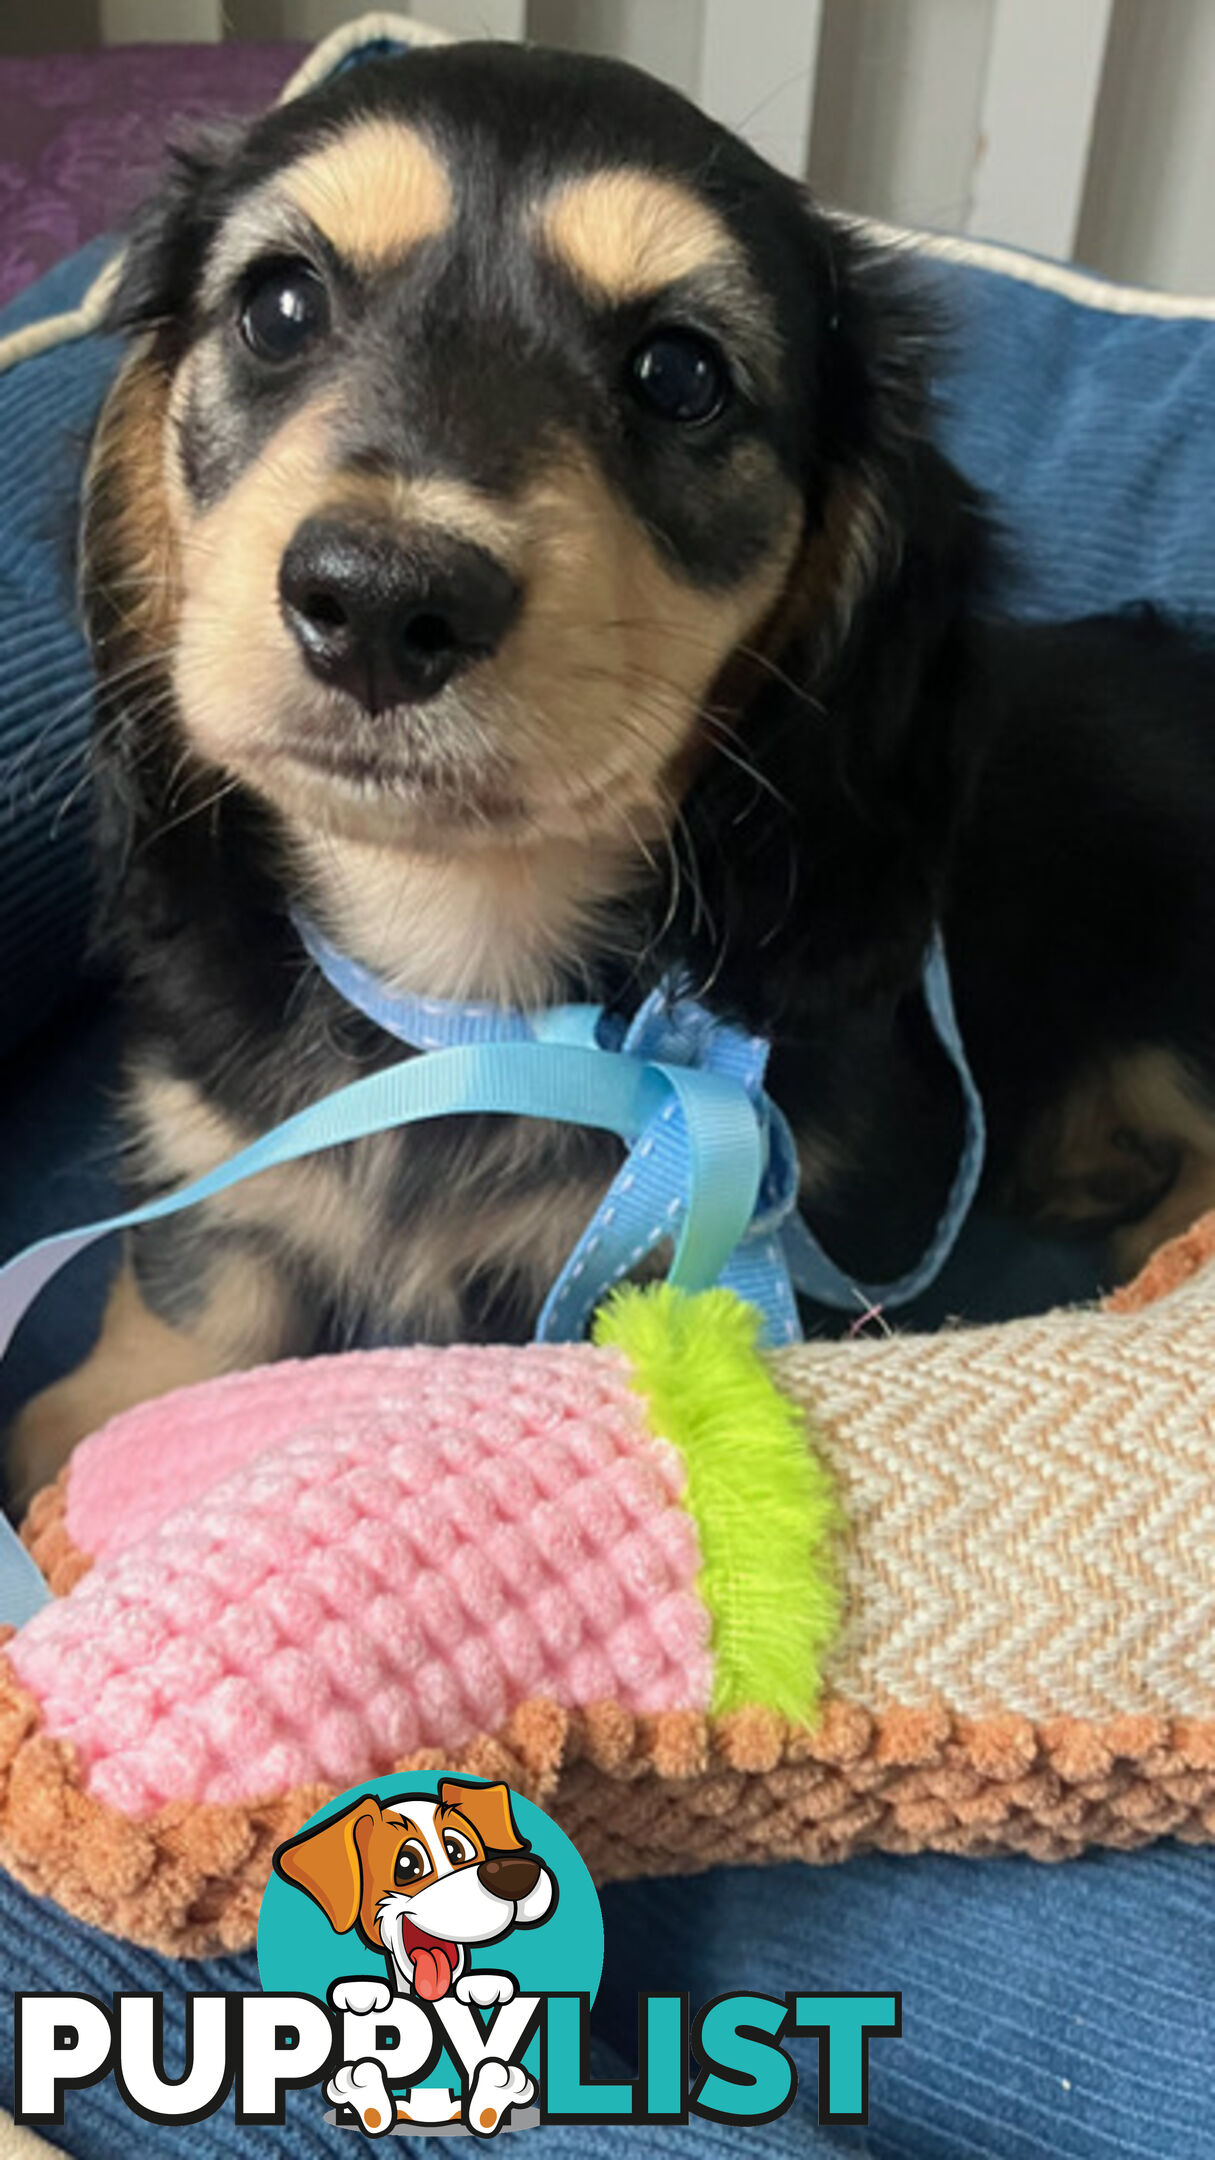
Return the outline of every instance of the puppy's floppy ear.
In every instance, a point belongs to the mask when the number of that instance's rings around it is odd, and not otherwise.
[[[354,1802],[343,1813],[299,1835],[277,1851],[273,1866],[283,1879],[304,1891],[321,1908],[334,1931],[341,1935],[353,1929],[360,1910],[363,1886],[361,1825],[377,1825],[382,1819],[381,1803],[369,1793]]]
[[[936,844],[943,834],[954,794],[956,740],[952,726],[961,686],[975,663],[970,627],[987,585],[992,541],[978,496],[927,441],[918,443],[894,477],[885,508],[890,553],[876,567],[857,598],[838,652],[825,670],[824,689],[835,702],[840,776],[856,801],[885,826]]]
[[[460,1780],[445,1779],[439,1784],[440,1805],[457,1807],[474,1828],[487,1852],[499,1853],[525,1849],[526,1841],[520,1838],[511,1811],[509,1790],[505,1784],[476,1785]]]
[[[914,977],[938,907],[950,836],[969,764],[961,715],[977,713],[983,690],[972,626],[989,593],[996,542],[982,499],[932,442],[932,388],[927,369],[941,357],[949,332],[923,293],[909,285],[903,264],[833,229],[837,320],[831,346],[831,396],[842,452],[841,483],[859,505],[859,536],[842,560],[847,590],[834,649],[820,655],[813,690],[825,708],[840,820],[836,837],[851,853],[839,888],[861,898],[858,916],[869,948],[850,963],[861,980],[901,987]]]
[[[941,660],[953,656],[952,635],[982,601],[989,583],[992,537],[980,498],[933,444],[933,370],[947,349],[950,327],[924,284],[914,281],[903,260],[869,242],[845,224],[810,213],[820,246],[828,250],[831,300],[824,342],[820,434],[826,459],[826,517],[836,511],[839,592],[835,649],[827,658],[826,676],[843,702],[847,724],[839,730],[844,775],[855,792],[906,804],[907,749],[918,750],[923,700]]]
[[[82,498],[78,550],[80,601],[100,688],[92,758],[96,811],[98,889],[94,915],[95,942],[105,945],[143,820],[156,820],[155,801],[164,776],[176,771],[181,746],[167,732],[167,665],[175,634],[176,566],[163,474],[164,436],[173,376],[188,337],[197,280],[232,193],[234,161],[248,130],[240,125],[210,130],[171,154],[160,184],[135,215],[128,234],[104,326],[133,343],[105,402],[95,435]],[[165,666],[164,682],[152,657],[158,653]]]
[[[168,163],[157,189],[144,201],[130,225],[117,281],[108,309],[107,328],[121,334],[151,329],[169,342],[185,324],[203,261],[227,209],[234,160],[247,130],[239,124],[212,127],[170,150]]]
[[[723,760],[711,760],[690,811],[705,907],[720,938],[711,977],[743,1014],[768,1025],[775,1015],[901,991],[914,982],[931,932],[961,780],[958,714],[968,708],[974,658],[969,622],[987,583],[988,537],[980,500],[931,443],[927,366],[935,325],[901,269],[846,230],[807,210],[805,247],[820,311],[807,333],[818,364],[807,387],[804,547],[764,639],[765,660],[735,726],[738,747],[763,781],[764,794]],[[720,958],[723,938],[738,962]]]

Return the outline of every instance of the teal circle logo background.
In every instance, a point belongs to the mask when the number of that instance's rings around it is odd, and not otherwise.
[[[593,2003],[600,1982],[605,1948],[599,1900],[590,1873],[572,1841],[538,1806],[511,1790],[511,1806],[520,1834],[554,1874],[558,1895],[550,1915],[536,1926],[515,1928],[496,1942],[469,1947],[467,1970],[506,1971],[516,1978],[520,1993],[585,1992]],[[313,1899],[272,1872],[261,1906],[256,1943],[261,1987],[268,1992],[305,1993],[324,2001],[335,1979],[362,1976],[387,1979],[386,1955],[367,1946],[354,1931],[337,1935]],[[370,1791],[384,1804],[410,1793],[436,1798],[440,1782],[447,1777],[478,1784],[493,1782],[446,1771],[396,1774],[363,1780],[316,1812],[302,1828],[318,1827]]]

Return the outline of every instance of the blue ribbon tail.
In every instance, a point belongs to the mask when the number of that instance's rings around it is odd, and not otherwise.
[[[921,1260],[898,1280],[885,1284],[862,1284],[847,1276],[830,1258],[801,1217],[792,1213],[782,1227],[785,1261],[799,1293],[813,1301],[837,1309],[874,1310],[908,1304],[934,1284],[954,1250],[976,1198],[985,1165],[987,1137],[983,1105],[962,1043],[942,939],[938,932],[926,960],[923,975],[923,993],[937,1036],[958,1078],[965,1112],[965,1134],[956,1172],[941,1216]]]

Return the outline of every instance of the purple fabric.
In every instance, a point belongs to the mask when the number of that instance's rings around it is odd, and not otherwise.
[[[0,305],[84,242],[121,223],[155,180],[167,139],[183,125],[227,114],[243,114],[271,104],[306,48],[290,44],[164,45],[129,46],[87,53],[28,58],[0,58]]]

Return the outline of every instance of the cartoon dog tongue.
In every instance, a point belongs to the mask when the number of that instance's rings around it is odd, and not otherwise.
[[[459,1951],[455,1943],[431,1937],[405,1918],[402,1923],[403,1945],[413,1967],[414,1988],[421,1999],[438,2002],[452,1986]]]

